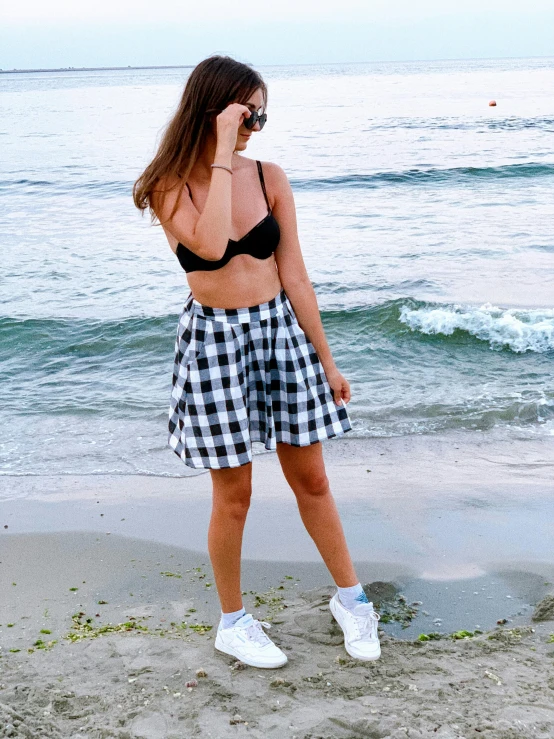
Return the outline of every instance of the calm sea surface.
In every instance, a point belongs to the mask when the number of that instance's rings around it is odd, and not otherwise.
[[[353,390],[350,413],[357,436],[391,436],[465,429],[554,439],[554,59],[260,67],[269,87],[268,124],[251,139],[246,156],[279,163],[289,176],[296,198],[300,239],[332,349]],[[160,133],[176,105],[189,70],[131,70],[0,75],[0,274],[0,471],[5,475],[64,473],[122,473],[182,475],[191,473],[165,444],[176,321],[188,293],[186,278],[159,228],[152,227],[131,204],[131,185],[153,155]]]

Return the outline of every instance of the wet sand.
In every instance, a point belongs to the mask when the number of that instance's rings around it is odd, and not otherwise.
[[[362,582],[382,613],[382,658],[374,664],[350,661],[327,606],[333,583],[302,526],[273,454],[258,456],[254,469],[254,500],[246,529],[243,583],[248,610],[272,623],[271,636],[289,654],[289,664],[279,671],[237,669],[232,659],[214,652],[213,633],[219,611],[206,545],[210,482],[207,474],[185,479],[130,477],[3,478],[0,529],[0,736],[71,738],[283,737],[338,739],[420,737],[514,739],[554,737],[554,620],[532,621],[541,600],[546,619],[554,619],[547,596],[554,591],[552,450],[543,442],[470,443],[459,435],[450,437],[331,442],[325,448],[329,474]]]

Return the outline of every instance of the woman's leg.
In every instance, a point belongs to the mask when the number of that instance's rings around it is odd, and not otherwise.
[[[285,477],[296,497],[302,521],[315,543],[337,586],[343,588],[354,586],[358,581],[347,546],[342,526],[325,471],[321,442],[305,447],[296,447],[283,443],[277,443],[277,451]]]
[[[242,608],[242,600],[240,578],[240,566],[243,531],[250,503],[251,491],[252,463],[236,468],[210,470],[213,484],[213,498],[212,511],[208,534],[208,547],[217,589],[221,604],[221,608],[224,613],[232,613]]]

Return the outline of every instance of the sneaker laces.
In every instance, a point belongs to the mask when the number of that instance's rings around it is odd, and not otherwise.
[[[373,604],[371,602],[359,605],[351,612],[355,619],[359,634],[359,639],[362,640],[366,637],[373,638],[377,638],[377,624],[380,619],[380,615],[373,609]]]
[[[262,627],[271,628],[270,624],[264,621],[261,622],[255,619],[245,628],[248,639],[256,643],[260,646],[264,646],[272,642],[271,641],[264,631]]]

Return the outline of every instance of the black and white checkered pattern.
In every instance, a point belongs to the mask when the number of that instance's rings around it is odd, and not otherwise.
[[[189,467],[215,469],[236,467],[252,461],[252,441],[263,442],[267,450],[275,450],[277,442],[306,446],[325,439],[341,435],[351,429],[346,407],[336,405],[316,351],[300,327],[285,291],[272,300],[250,308],[228,309],[209,308],[189,297],[180,316],[175,347],[175,360],[169,418],[169,444]]]

